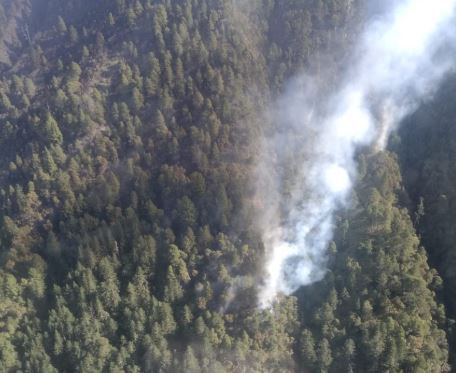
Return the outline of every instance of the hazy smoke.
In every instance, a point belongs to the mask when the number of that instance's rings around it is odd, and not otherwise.
[[[456,0],[404,0],[393,2],[386,14],[370,23],[360,38],[350,66],[340,81],[339,89],[324,100],[318,99],[318,83],[307,77],[302,77],[293,82],[275,109],[273,120],[280,122],[279,131],[265,140],[263,161],[258,170],[258,187],[269,204],[262,214],[265,244],[268,251],[267,274],[260,296],[261,306],[269,306],[278,293],[290,294],[301,286],[321,279],[325,271],[325,253],[332,237],[334,212],[346,202],[356,175],[354,158],[357,148],[363,145],[375,145],[380,149],[384,147],[391,131],[420,101],[428,96],[452,66],[451,53],[447,49],[454,46],[454,32],[450,31]]]

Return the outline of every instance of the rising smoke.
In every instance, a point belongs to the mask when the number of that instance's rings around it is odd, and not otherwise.
[[[384,148],[390,133],[404,116],[430,95],[453,64],[448,48],[456,45],[451,23],[454,19],[456,0],[401,0],[391,2],[390,9],[381,17],[369,23],[359,40],[350,65],[339,82],[339,89],[324,100],[316,99],[319,85],[314,78],[302,77],[292,82],[287,92],[277,105],[273,119],[280,124],[280,130],[265,140],[263,161],[258,168],[258,185],[270,207],[262,213],[263,237],[268,254],[266,266],[267,277],[260,292],[261,307],[268,307],[279,293],[290,294],[301,286],[320,280],[325,272],[325,254],[332,237],[334,212],[346,204],[356,175],[355,154],[359,146],[372,146],[378,149]]]

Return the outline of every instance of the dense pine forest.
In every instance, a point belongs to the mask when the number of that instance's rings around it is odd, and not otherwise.
[[[456,338],[452,327],[456,318],[456,214],[452,211],[456,202],[456,78],[449,78],[432,100],[420,106],[391,138],[387,151],[361,150],[358,155],[358,179],[350,206],[337,214],[335,236],[328,249],[328,269],[324,279],[276,301],[271,310],[258,308],[258,287],[264,275],[265,248],[255,222],[265,202],[259,200],[252,176],[260,153],[258,140],[275,125],[262,116],[294,75],[304,72],[315,77],[330,91],[368,14],[382,13],[382,3],[353,0],[0,0],[0,372],[207,372],[456,372]]]

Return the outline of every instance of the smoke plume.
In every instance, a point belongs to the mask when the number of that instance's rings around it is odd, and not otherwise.
[[[359,39],[350,62],[338,83],[338,89],[323,100],[319,96],[319,83],[310,77],[301,77],[293,81],[274,109],[273,120],[279,124],[279,130],[264,140],[264,156],[258,168],[258,186],[268,204],[262,215],[263,237],[268,254],[266,266],[267,277],[260,292],[261,307],[268,307],[279,293],[290,294],[301,286],[320,280],[325,272],[325,254],[332,237],[334,212],[345,205],[356,177],[355,152],[362,146],[374,146],[378,149],[384,148],[390,133],[404,116],[430,95],[453,64],[449,49],[455,45],[452,25],[456,0],[402,0],[390,2],[389,9],[380,17],[369,22]]]

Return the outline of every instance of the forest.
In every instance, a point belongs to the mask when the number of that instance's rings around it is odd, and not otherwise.
[[[278,299],[269,310],[258,308],[258,287],[264,277],[265,248],[256,220],[265,201],[259,201],[252,176],[260,155],[258,140],[274,126],[259,115],[284,91],[290,78],[303,72],[315,76],[330,91],[369,13],[382,11],[382,1],[339,0],[0,0],[0,372],[227,373],[456,372],[456,246],[456,121],[456,75],[449,77],[435,95],[406,118],[383,152],[366,147],[357,154],[358,178],[350,207],[337,212],[334,238],[328,248],[327,270],[324,279]]]

